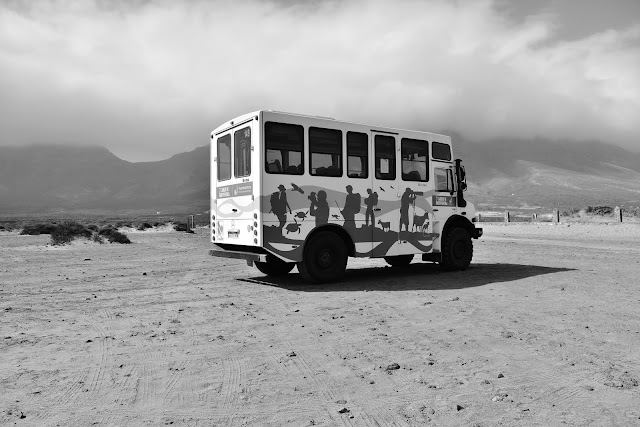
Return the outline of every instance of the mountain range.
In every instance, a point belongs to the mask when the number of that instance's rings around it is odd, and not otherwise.
[[[110,212],[139,210],[185,212],[204,212],[209,207],[209,146],[203,146],[161,161],[132,163],[119,158],[103,147],[29,146],[25,147],[0,147],[0,213],[25,213],[55,211],[101,210]],[[564,209],[607,204],[629,206],[640,206],[640,153],[628,151],[613,145],[596,142],[573,143],[564,141],[534,140],[496,140],[484,143],[472,142],[453,134],[454,154],[462,159],[467,171],[469,188],[466,196],[480,209]]]

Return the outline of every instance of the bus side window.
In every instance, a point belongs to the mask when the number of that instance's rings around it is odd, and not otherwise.
[[[363,133],[353,132],[349,131],[347,134],[347,175],[351,178],[368,178],[368,135]]]
[[[217,177],[218,181],[223,181],[231,179],[231,134],[227,134],[217,139]]]
[[[405,181],[413,181],[424,182],[428,181],[428,141],[405,138],[403,138],[401,142],[402,174],[402,179]]]
[[[374,141],[375,143],[375,174],[377,179],[386,180],[396,180],[395,151],[395,138],[387,135],[375,135]]]
[[[451,161],[451,147],[447,144],[436,142],[434,141],[432,144],[432,157],[437,160]]]
[[[453,188],[453,183],[450,177],[450,169],[434,168],[435,187],[436,191],[441,192],[450,192],[454,191]]]
[[[264,126],[265,132],[265,172],[272,174],[279,174],[302,175],[304,172],[303,157],[304,147],[304,126],[298,125],[274,122],[266,122]]]
[[[338,130],[313,127],[309,127],[310,174],[316,176],[323,176],[338,177],[342,176],[342,131]]]

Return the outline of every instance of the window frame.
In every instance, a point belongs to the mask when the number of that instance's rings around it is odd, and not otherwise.
[[[346,165],[347,173],[347,177],[354,179],[369,179],[369,135],[363,132],[349,131],[346,134],[346,147],[347,152],[346,159],[347,163]],[[361,141],[353,141],[351,138],[355,137],[356,135],[360,135],[364,136],[364,146],[365,154],[364,156],[350,155],[350,141],[353,145],[355,143],[360,144]],[[361,171],[362,176],[353,176],[349,175],[349,158],[352,157],[360,159],[363,167]],[[355,149],[356,147],[351,148]]]
[[[264,172],[268,174],[281,175],[293,175],[297,176],[304,175],[305,169],[304,163],[305,153],[305,137],[304,126],[294,123],[271,121],[266,121],[263,126],[264,132]],[[269,148],[269,132],[268,128],[272,125],[285,126],[295,128],[295,133],[300,137],[300,141],[294,141],[295,144],[299,144],[300,151],[283,148]],[[268,170],[269,164],[267,160],[269,150],[275,151],[279,151],[282,157],[282,161],[280,166],[283,170],[279,172]],[[288,165],[289,153],[300,153],[299,171],[295,173],[288,172],[287,169],[293,165]],[[283,164],[285,161],[285,156],[287,160],[287,165]]]
[[[400,150],[401,166],[401,175],[402,181],[409,182],[429,182],[429,162],[430,158],[429,153],[429,141],[425,140],[418,139],[412,138],[401,138]],[[404,142],[411,143],[420,143],[425,145],[426,149],[426,154],[424,160],[404,160]],[[424,163],[425,169],[425,178],[420,177],[420,179],[405,179],[404,166],[405,162],[416,163]]]
[[[252,164],[251,153],[252,143],[251,126],[245,126],[233,132],[233,152],[234,166],[233,175],[235,178],[239,178],[246,177],[251,175],[251,162]],[[247,152],[248,156],[248,162],[243,162],[245,166],[242,171],[246,171],[246,167],[248,164],[248,170],[246,174],[242,175],[238,174],[239,165],[238,158],[238,151],[236,136],[239,132],[245,131],[247,130],[249,131],[248,142],[248,148]]]
[[[451,145],[447,143],[443,143],[438,141],[433,141],[432,144],[431,157],[435,160],[442,161],[446,161],[450,162],[452,158]],[[436,157],[437,150],[434,147],[436,146],[446,146],[448,150],[448,158],[444,158]]]
[[[312,176],[320,176],[334,178],[343,176],[344,169],[343,164],[344,155],[343,140],[343,130],[311,126],[307,129],[307,143],[309,151],[309,174]],[[327,133],[334,133],[339,137],[337,141],[338,143],[339,153],[314,150],[314,144],[312,132],[316,132],[319,131],[321,132],[328,131]],[[339,174],[327,174],[317,173],[317,167],[315,172],[314,172],[314,154],[322,154],[331,156],[331,167],[333,167],[333,155],[339,155],[338,164],[338,168]],[[325,171],[330,168],[325,167]]]
[[[233,142],[231,133],[230,132],[221,136],[216,139],[216,149],[217,171],[217,181],[220,182],[231,180],[233,175],[233,160],[232,162],[233,154],[232,148]],[[228,162],[224,163],[229,165],[229,170],[227,178],[221,178],[221,164],[223,164],[221,157],[221,153],[220,146],[221,142],[224,138],[228,138],[228,144],[229,151],[228,158]],[[227,143],[223,141],[222,144],[227,144]]]
[[[455,182],[453,178],[453,172],[451,168],[445,167],[434,167],[434,188],[436,192],[445,192],[450,194],[455,192]],[[446,189],[439,189],[438,185],[439,183],[437,174],[441,171],[444,172]]]
[[[396,144],[396,137],[391,135],[383,134],[374,134],[374,175],[376,179],[380,180],[391,181],[395,181],[397,178],[397,161]],[[382,157],[378,155],[378,138],[383,139],[390,139],[393,143],[393,157]],[[390,169],[393,175],[387,178],[382,178],[382,172],[380,177],[376,176],[378,169],[378,159],[384,159],[382,158],[390,159],[392,162]]]

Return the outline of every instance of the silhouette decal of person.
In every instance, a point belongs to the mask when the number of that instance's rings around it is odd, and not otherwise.
[[[372,189],[367,189],[368,196],[364,200],[366,208],[365,215],[365,225],[369,227],[369,219],[371,219],[371,225],[375,227],[375,217],[373,207],[377,205],[378,201],[378,196],[377,192],[372,192]]]
[[[316,226],[328,223],[329,212],[329,208],[327,200],[326,201],[327,195],[324,190],[320,190],[317,194],[313,192],[310,194],[309,199],[311,202],[310,211],[310,215],[315,217]]]
[[[401,198],[400,217],[400,227],[399,231],[402,231],[402,226],[405,225],[406,231],[408,231],[409,221],[409,214],[408,216],[409,206],[412,204],[416,197],[416,194],[409,188],[407,188]]]
[[[287,220],[286,213],[287,208],[290,214],[292,213],[286,197],[286,188],[281,183],[278,187],[279,191],[274,192],[271,196],[270,200],[271,204],[271,210],[277,217],[279,221],[279,226],[280,230],[282,230]]]
[[[360,211],[361,197],[359,193],[353,193],[353,189],[351,185],[347,185],[346,188],[347,193],[343,210],[341,212],[345,221],[344,222],[344,228],[355,230],[355,226],[354,215]]]

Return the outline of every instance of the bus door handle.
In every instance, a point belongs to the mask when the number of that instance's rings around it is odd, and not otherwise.
[[[381,211],[381,208],[375,208],[372,210],[377,211]]]

